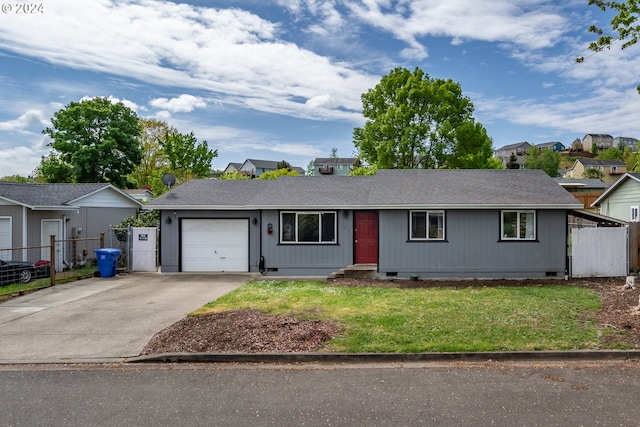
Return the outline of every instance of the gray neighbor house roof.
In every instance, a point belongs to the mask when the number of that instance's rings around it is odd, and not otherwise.
[[[77,209],[74,204],[77,200],[90,195],[110,188],[120,193],[125,197],[140,205],[142,204],[129,195],[110,184],[106,183],[32,183],[0,182],[0,198],[29,208],[33,210],[54,210]]]
[[[263,209],[503,209],[507,208],[528,209],[580,209],[584,206],[544,172],[539,170],[379,170],[375,176],[281,177],[275,180],[191,180],[175,188],[145,205],[145,209],[244,210]]]
[[[353,164],[356,160],[356,158],[316,158],[314,161],[314,165],[322,165],[329,164],[327,165],[333,164],[337,165],[341,164],[346,165],[353,165]]]

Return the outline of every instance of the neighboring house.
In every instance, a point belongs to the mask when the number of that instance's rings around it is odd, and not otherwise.
[[[238,172],[242,166],[242,163],[236,163],[230,162],[232,163],[229,163],[225,169],[224,168],[223,174],[230,173]]]
[[[313,176],[326,175],[345,176],[349,174],[353,168],[354,163],[357,159],[353,158],[316,158],[313,163],[314,167],[313,172]]]
[[[590,152],[592,152],[594,143],[598,150],[610,148],[614,146],[613,137],[607,134],[587,134],[582,138],[583,150]]]
[[[586,174],[589,169],[594,169],[602,173],[601,179],[605,184],[610,185],[614,184],[621,176],[627,172],[625,162],[619,159],[610,159],[601,160],[580,158],[575,161],[573,166],[565,172],[565,177],[577,179],[585,178]]]
[[[261,160],[251,159],[247,159],[241,166],[238,170],[241,173],[255,177],[259,177],[262,173],[277,170],[277,166],[280,161]],[[296,171],[301,175],[305,175],[305,171],[303,168],[299,167],[292,166],[292,169]]]
[[[624,147],[628,147],[634,152],[638,151],[638,145],[637,147],[638,139],[630,137],[624,137],[620,136],[618,137],[613,138],[613,145],[614,147],[618,147],[624,150]]]
[[[612,217],[627,222],[640,222],[640,173],[626,173],[613,185],[606,190],[599,198],[595,200],[592,206],[597,208],[600,214]]]
[[[604,193],[609,186],[599,179],[577,179],[555,178],[559,185],[564,188],[569,192],[581,203],[582,203],[588,210],[594,202]],[[594,210],[596,208],[590,208]]]
[[[326,276],[350,264],[371,264],[380,277],[465,278],[514,278],[563,277],[567,268],[567,214],[574,209],[580,209],[584,206],[541,170],[379,170],[375,176],[336,177],[282,177],[275,180],[191,180],[148,203],[144,209],[160,210],[161,226],[161,272],[263,272],[268,275]]]
[[[45,246],[50,245],[50,236],[55,234],[57,240],[99,237],[100,233],[104,233],[108,236],[109,226],[118,224],[125,218],[136,214],[142,203],[110,184],[91,183],[79,184],[52,184],[0,182],[0,249]],[[56,266],[62,267],[73,262],[69,257],[66,248],[60,248],[57,253]],[[8,251],[0,251],[0,257],[15,257]],[[50,259],[49,250],[39,259]]]
[[[562,152],[566,150],[566,149],[565,145],[560,142],[556,141],[552,141],[554,142],[549,142],[541,143],[536,145],[539,149],[541,151],[548,148],[552,149],[553,152]]]
[[[507,145],[500,148],[494,151],[494,157],[502,160],[504,166],[506,166],[509,162],[512,154],[515,154],[517,158],[517,162],[520,164],[520,168],[523,169],[525,164],[526,154],[531,147],[531,144],[525,141],[519,143]]]
[[[144,188],[140,189],[128,189],[122,190],[126,193],[135,199],[143,203],[145,203],[153,199],[153,193],[151,190]]]

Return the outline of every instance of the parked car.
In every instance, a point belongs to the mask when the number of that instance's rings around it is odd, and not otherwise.
[[[44,277],[48,277],[50,273],[50,261],[43,260],[36,263],[32,263],[27,261],[10,261],[0,260],[0,286],[16,283],[29,283],[33,278]]]

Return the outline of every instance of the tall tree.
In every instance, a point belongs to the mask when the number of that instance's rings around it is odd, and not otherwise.
[[[590,26],[588,30],[598,36],[597,40],[590,43],[589,49],[596,52],[611,48],[612,44],[618,40],[622,42],[621,49],[625,49],[637,43],[640,36],[640,26],[638,22],[640,18],[640,4],[639,0],[627,0],[623,2],[614,1],[592,0],[588,0],[588,4],[597,6],[603,11],[611,10],[617,14],[610,21],[611,29],[618,35],[611,35],[601,28],[595,25]],[[583,62],[585,58],[580,56],[576,61]],[[640,84],[636,88],[640,93]]]
[[[167,158],[171,172],[175,174],[179,182],[183,182],[193,178],[201,178],[208,177],[211,169],[211,162],[213,158],[217,156],[217,150],[210,150],[206,141],[199,142],[192,132],[188,134],[172,133],[167,132],[159,142]]]
[[[512,152],[510,156],[509,160],[506,164],[506,169],[520,169],[520,164],[518,163],[518,159],[516,154]]]
[[[525,161],[525,165],[527,169],[540,169],[547,173],[550,177],[559,177],[559,168],[561,157],[558,152],[554,152],[551,148],[546,148],[540,151],[539,147],[532,145],[527,154]]]
[[[156,183],[160,182],[162,174],[169,169],[169,163],[160,143],[166,134],[175,134],[179,132],[174,128],[169,126],[166,122],[153,119],[139,119],[141,129],[140,136],[142,155],[141,161],[130,175],[131,179],[136,182],[138,188],[148,187],[153,188]]]
[[[403,68],[396,68],[382,78],[375,88],[362,95],[363,114],[367,120],[364,127],[355,128],[353,134],[354,145],[358,151],[357,155],[370,165],[380,168],[419,168],[458,167],[467,167],[463,164],[457,165],[453,157],[478,156],[469,162],[475,166],[479,162],[491,159],[484,147],[491,149],[491,141],[483,127],[475,122],[472,116],[474,108],[470,100],[462,94],[460,85],[450,80],[432,78],[417,67],[413,72]]]
[[[53,150],[49,157],[43,159],[39,171],[44,179],[50,182],[57,179],[69,180],[73,182],[109,182],[119,187],[126,187],[128,183],[126,175],[132,172],[135,166],[140,163],[142,156],[139,139],[140,129],[137,114],[120,102],[114,103],[105,98],[94,98],[77,102],[72,102],[54,114],[51,128],[47,128],[42,132],[48,135],[53,141],[49,144]],[[52,168],[55,172],[65,172],[64,178],[51,173]]]

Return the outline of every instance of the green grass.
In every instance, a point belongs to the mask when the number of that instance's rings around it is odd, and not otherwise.
[[[290,282],[262,281],[249,283],[191,314],[196,315],[235,309],[250,308],[273,314],[283,314],[308,319],[336,320],[342,327],[341,333],[329,343],[329,352],[452,352],[591,349],[601,347],[597,326],[590,315],[600,308],[599,295],[591,290],[566,285],[509,287],[476,287],[415,289],[327,286],[323,282],[301,281]]]
[[[25,284],[19,283],[2,286],[0,286],[0,295],[4,295],[22,292],[46,287],[50,286],[50,278],[37,279]],[[97,272],[97,267],[83,267],[77,269],[69,270],[61,273],[57,273],[56,278],[56,284],[60,284],[76,280],[86,277],[91,277],[96,270]]]

